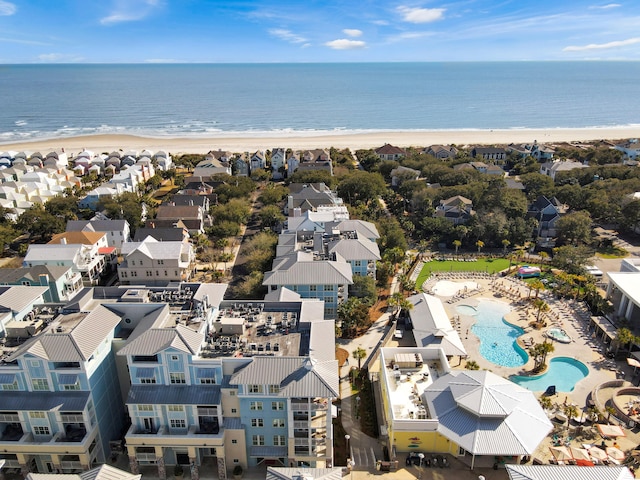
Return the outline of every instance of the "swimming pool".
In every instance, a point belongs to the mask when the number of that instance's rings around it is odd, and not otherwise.
[[[508,367],[516,367],[524,365],[528,360],[528,353],[516,343],[516,339],[523,334],[524,330],[505,321],[503,317],[512,310],[506,303],[484,300],[480,300],[476,308],[466,305],[461,305],[455,308],[459,314],[474,316],[476,321],[470,330],[480,339],[480,354],[489,361],[497,365]]]
[[[587,366],[581,362],[573,358],[567,357],[555,357],[550,360],[547,371],[544,374],[536,376],[523,376],[515,375],[510,377],[510,380],[527,389],[535,392],[544,391],[551,385],[555,385],[557,392],[572,392],[576,383],[584,378],[589,374],[589,370]]]

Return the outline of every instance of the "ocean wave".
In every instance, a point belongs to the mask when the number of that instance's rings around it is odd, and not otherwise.
[[[290,128],[256,129],[225,129],[206,126],[195,128],[192,124],[174,124],[155,128],[103,125],[92,127],[74,127],[64,126],[58,129],[49,131],[39,130],[13,130],[0,132],[0,144],[5,144],[96,135],[132,135],[153,138],[263,138],[314,137],[359,135],[389,133],[415,133],[462,132],[492,132],[525,131],[529,130],[537,132],[564,130],[600,130],[605,135],[608,130],[640,128],[640,124],[598,125],[579,127],[560,126],[540,127],[518,126],[507,128],[475,128],[463,127],[459,128],[423,129],[408,128],[394,129],[383,128],[375,129],[354,129],[341,126],[327,129],[318,129],[308,128],[304,129]]]

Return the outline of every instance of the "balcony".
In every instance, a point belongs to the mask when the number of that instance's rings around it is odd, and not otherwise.
[[[86,428],[84,424],[65,424],[64,427],[64,434],[60,435],[56,438],[56,442],[82,442],[86,436],[87,432]]]
[[[0,442],[19,442],[24,441],[23,438],[25,436],[25,432],[23,431],[22,426],[18,423],[9,423],[4,429],[0,438]]]
[[[219,423],[217,418],[214,418],[213,421],[200,421],[198,430],[194,432],[195,434],[202,435],[210,434],[215,435],[219,434]]]

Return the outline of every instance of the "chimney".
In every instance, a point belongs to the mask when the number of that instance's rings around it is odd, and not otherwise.
[[[293,217],[301,217],[301,208],[299,207],[295,207],[293,213]]]
[[[39,280],[40,286],[48,286],[49,284],[49,276],[46,274],[40,274],[39,276]]]

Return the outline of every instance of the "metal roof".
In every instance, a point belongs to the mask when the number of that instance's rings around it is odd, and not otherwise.
[[[284,467],[271,467],[267,467],[266,480],[301,480],[305,479],[322,480],[342,480],[342,467],[326,468],[308,468],[296,467],[292,468]]]
[[[11,355],[10,359],[12,360],[28,353],[53,362],[63,362],[67,361],[80,362],[88,360],[98,347],[120,322],[120,317],[100,304],[84,318],[70,332],[52,333],[47,333],[34,337],[26,342]]]
[[[263,285],[333,285],[352,284],[352,271],[350,265],[345,262],[323,260],[313,261],[313,255],[298,251],[298,252],[274,259],[272,270],[265,273]]]
[[[574,465],[525,465],[507,464],[506,467],[510,480],[632,480],[634,477],[626,466],[604,466],[586,467]]]
[[[351,231],[355,231],[362,234],[367,238],[372,239],[379,239],[380,235],[378,231],[376,226],[371,222],[355,219],[350,220],[345,220],[337,224],[336,227],[339,231],[344,232]]]
[[[610,280],[616,288],[617,288],[636,305],[640,307],[640,273],[636,272],[608,272],[607,274]]]
[[[438,345],[442,348],[447,356],[455,355],[466,356],[467,352],[457,332],[452,326],[442,302],[434,296],[423,293],[419,293],[408,298],[409,301],[413,306],[409,313],[413,327],[412,333],[418,346]]]
[[[123,256],[128,256],[137,251],[151,259],[179,259],[182,253],[190,249],[191,245],[187,243],[179,241],[171,241],[159,242],[152,237],[148,237],[142,242],[127,242],[122,245],[121,252]]]
[[[156,404],[167,405],[172,404],[195,405],[219,405],[221,400],[220,385],[169,385],[153,384],[151,385],[132,385],[129,391],[126,404]]]
[[[178,350],[189,354],[194,355],[199,351],[204,339],[203,335],[188,328],[181,324],[173,328],[153,328],[143,332],[128,343],[117,353],[120,355],[154,355],[169,348],[174,348]]]
[[[73,261],[80,253],[82,249],[82,245],[78,244],[33,244],[29,246],[26,256],[23,261],[23,264],[28,264],[35,261],[56,261],[60,262],[65,261]]]
[[[254,457],[286,457],[288,453],[287,452],[287,447],[265,446],[255,446],[249,448],[249,456]]]
[[[241,418],[237,417],[224,417],[223,420],[223,425],[225,429],[239,430],[243,430]]]
[[[279,385],[280,391],[279,396],[294,397],[337,397],[339,390],[338,367],[336,360],[322,362],[318,362],[306,357],[262,357],[258,356],[253,358],[251,363],[232,376],[230,383],[234,385],[244,384]]]
[[[19,411],[83,411],[85,408],[89,399],[90,392],[86,391],[43,392],[13,391],[3,391],[0,397],[0,410]]]
[[[377,244],[367,239],[358,238],[356,239],[342,239],[330,242],[329,241],[328,250],[330,252],[335,252],[339,254],[346,260],[380,260],[381,258],[379,248]]]
[[[38,300],[44,293],[48,291],[48,286],[21,286],[12,286],[2,293],[0,295],[0,305],[16,312],[20,312],[21,311]]]
[[[438,379],[423,392],[431,414],[439,421],[438,432],[474,455],[531,455],[541,441],[552,429],[552,425],[532,392],[512,382],[487,371],[453,371]]]

